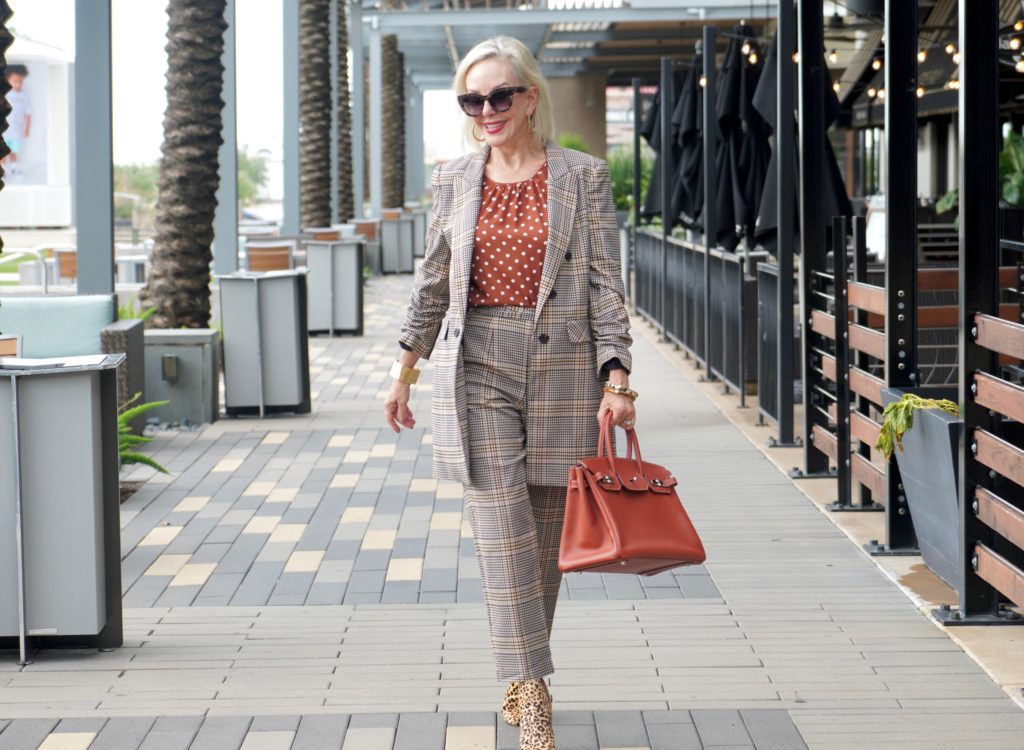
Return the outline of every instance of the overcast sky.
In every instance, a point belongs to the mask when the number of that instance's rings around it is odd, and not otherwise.
[[[114,155],[115,163],[150,162],[158,158],[162,134],[162,118],[165,107],[166,39],[166,0],[112,0],[113,16]],[[236,4],[238,138],[252,152],[265,149],[279,155],[282,141],[282,57],[281,28],[282,0],[241,0]],[[10,23],[17,33],[74,53],[74,0],[8,0],[15,14]],[[430,151],[448,152],[449,157],[460,153],[455,105],[436,110],[434,105],[427,110],[425,138]]]

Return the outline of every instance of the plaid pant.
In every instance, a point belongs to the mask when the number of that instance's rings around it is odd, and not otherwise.
[[[470,482],[465,484],[465,504],[481,574],[498,681],[536,679],[554,672],[549,641],[562,575],[557,565],[567,487],[527,484],[527,417],[531,352],[536,340],[533,309],[510,306],[483,306],[469,308],[463,338],[469,436]]]

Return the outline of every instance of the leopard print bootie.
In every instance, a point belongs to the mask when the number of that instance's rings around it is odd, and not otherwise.
[[[519,691],[522,681],[512,681],[508,685],[501,711],[502,716],[506,723],[512,726],[518,726],[520,722]]]
[[[520,729],[520,750],[555,750],[555,745],[552,720],[552,706],[551,697],[544,679],[532,679],[522,683],[519,689]]]

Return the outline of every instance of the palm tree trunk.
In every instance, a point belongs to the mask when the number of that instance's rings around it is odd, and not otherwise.
[[[166,88],[168,102],[164,118],[164,136],[158,190],[155,245],[151,256],[152,268],[140,296],[144,306],[156,307],[151,324],[161,328],[207,328],[210,316],[210,265],[212,258],[213,223],[218,183],[218,150],[222,142],[223,34],[226,29],[225,0],[168,0],[168,65]]]
[[[382,40],[382,126],[383,166],[382,205],[386,207],[397,207],[403,204],[403,191],[400,182],[401,172],[404,155],[402,147],[402,134],[404,127],[402,116],[402,74],[397,35],[383,35]]]
[[[336,114],[337,130],[338,214],[341,221],[346,222],[356,216],[353,191],[352,130],[351,102],[349,88],[347,14],[347,0],[337,0],[337,72],[336,76],[337,96]]]
[[[330,44],[330,0],[300,0],[300,43],[302,51],[300,67],[300,222],[303,227],[324,227],[330,224],[331,167],[330,163],[331,111],[329,104],[331,95]]]
[[[0,0],[0,161],[10,153],[10,149],[2,135],[8,128],[7,117],[12,109],[6,99],[6,94],[11,88],[4,74],[6,66],[6,52],[12,43],[14,38],[7,27],[7,23],[12,16],[12,12],[6,0]],[[5,172],[0,164],[0,191],[4,186],[3,177]],[[3,253],[3,240],[0,236],[0,253]]]

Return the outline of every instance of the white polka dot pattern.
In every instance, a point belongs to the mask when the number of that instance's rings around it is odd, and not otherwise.
[[[469,305],[514,305],[531,308],[536,306],[548,234],[547,199],[547,162],[528,180],[512,183],[495,182],[484,176],[472,261],[469,295]]]

